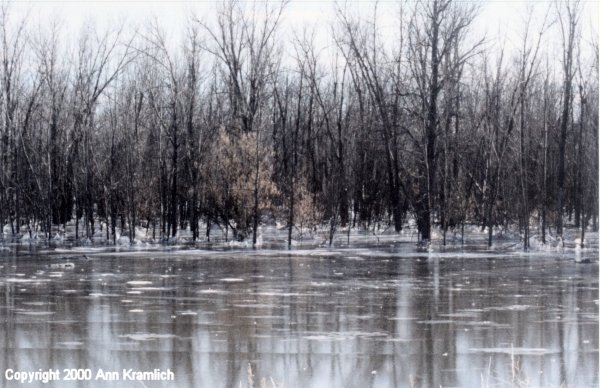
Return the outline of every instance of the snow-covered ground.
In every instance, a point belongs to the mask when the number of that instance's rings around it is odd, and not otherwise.
[[[256,247],[265,254],[276,254],[283,252],[294,255],[346,255],[348,249],[366,249],[369,255],[388,255],[399,247],[428,255],[455,255],[459,253],[484,251],[506,255],[511,252],[520,255],[528,253],[556,255],[566,255],[578,261],[585,259],[598,261],[599,233],[588,231],[585,235],[584,248],[580,247],[581,230],[573,227],[565,227],[563,240],[548,232],[543,245],[539,229],[531,230],[530,245],[528,252],[524,252],[522,237],[516,228],[501,229],[496,227],[493,231],[493,246],[488,248],[488,231],[476,225],[465,225],[462,236],[460,228],[450,229],[446,235],[446,244],[443,244],[443,232],[438,228],[433,228],[431,244],[424,246],[418,245],[418,234],[414,223],[409,221],[398,234],[391,226],[383,225],[368,230],[361,228],[337,228],[330,243],[330,227],[293,229],[292,249],[288,249],[288,228],[282,224],[260,225]],[[210,253],[216,250],[244,250],[252,248],[251,236],[242,241],[233,240],[231,231],[227,232],[216,224],[211,227],[209,240],[206,235],[206,225],[200,227],[200,236],[194,243],[190,230],[180,230],[174,238],[160,239],[155,231],[154,240],[152,229],[136,227],[135,240],[130,242],[128,231],[117,228],[117,236],[115,245],[111,236],[107,240],[106,225],[98,221],[93,238],[81,237],[85,230],[79,229],[80,239],[75,239],[75,224],[71,222],[56,230],[52,239],[48,240],[42,235],[27,231],[23,226],[20,236],[12,236],[10,225],[5,225],[0,241],[0,253],[12,251],[11,247],[24,246],[40,249],[51,248],[53,253],[66,253],[127,252],[165,251],[171,254],[180,250],[186,253],[193,251]]]

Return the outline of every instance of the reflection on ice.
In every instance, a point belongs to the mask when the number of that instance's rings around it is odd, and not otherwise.
[[[47,266],[55,261],[32,259],[9,261],[0,269],[1,311],[6,320],[0,346],[4,349],[2,364],[21,369],[94,367],[106,370],[170,368],[175,372],[178,387],[235,387],[246,384],[249,362],[255,376],[271,376],[280,387],[396,387],[481,386],[482,375],[490,376],[490,386],[511,380],[512,357],[519,361],[521,372],[533,386],[598,386],[598,264],[580,265],[561,256],[484,252],[416,252],[412,247],[380,245],[374,249],[264,250],[181,250],[88,253],[89,260],[72,261],[76,270]],[[91,381],[90,387],[104,387]]]

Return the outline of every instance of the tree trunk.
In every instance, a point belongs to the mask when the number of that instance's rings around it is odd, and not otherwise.
[[[254,200],[253,209],[253,230],[252,245],[254,249],[256,247],[257,239],[257,233],[259,218],[259,184],[260,186],[259,177],[260,167],[259,150],[259,146],[260,132],[257,128],[256,142],[255,147],[255,172],[253,200]]]
[[[439,83],[439,56],[438,52],[439,28],[440,27],[438,1],[436,0],[432,3],[431,38],[431,54],[429,95],[427,115],[426,136],[425,174],[426,178],[425,185],[422,189],[423,202],[421,208],[420,222],[417,224],[421,226],[420,234],[423,241],[429,241],[431,237],[431,198],[435,186],[436,164],[437,116],[437,100],[440,88]]]
[[[559,143],[558,183],[557,196],[557,222],[556,226],[558,235],[563,238],[563,218],[565,195],[565,160],[567,132],[570,119],[572,99],[572,72],[573,52],[577,17],[575,14],[576,9],[571,9],[569,4],[567,5],[568,27],[567,36],[562,22],[563,40],[563,47],[564,51],[563,56],[563,66],[564,76],[562,113],[561,117]]]

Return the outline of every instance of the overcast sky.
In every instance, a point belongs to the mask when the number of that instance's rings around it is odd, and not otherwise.
[[[97,17],[108,18],[125,15],[137,20],[153,14],[159,15],[161,19],[177,21],[184,17],[191,8],[200,11],[206,11],[214,8],[218,1],[166,1],[156,0],[152,1],[136,0],[73,0],[69,1],[47,0],[30,1],[26,0],[15,0],[19,5],[37,9],[41,14],[48,15],[53,12],[60,12],[65,18],[77,23],[87,17]],[[528,4],[543,8],[554,1],[540,0],[531,0],[527,1],[519,0],[488,0],[480,1],[458,0],[465,3],[481,4],[482,8],[481,16],[487,25],[511,24],[511,19],[525,9]],[[291,0],[287,9],[287,17],[307,21],[326,20],[331,14],[334,2],[319,0]],[[598,25],[599,0],[581,1],[586,11],[585,16]],[[366,0],[347,0],[346,2],[352,6],[369,10],[373,8],[374,1]],[[399,2],[387,0],[379,2],[381,7],[394,6]]]
[[[100,28],[123,19],[134,25],[139,24],[152,17],[157,17],[164,30],[175,40],[180,42],[187,16],[193,13],[210,22],[218,1],[182,1],[96,0],[54,1],[42,0],[32,1],[16,0],[16,11],[20,13],[28,10],[34,25],[38,20],[45,21],[56,18],[62,19],[66,37],[75,36],[84,21],[92,18]],[[524,1],[517,0],[509,1],[479,1],[459,0],[468,3],[480,4],[480,10],[471,30],[474,38],[479,39],[486,34],[490,45],[516,46],[520,42],[528,7],[534,7],[534,29],[549,7],[554,11],[554,2],[546,0]],[[291,37],[293,31],[298,30],[303,26],[316,27],[324,37],[328,37],[329,26],[334,19],[334,1],[292,0],[287,7],[281,29],[282,37]],[[592,36],[598,36],[599,12],[599,0],[582,2],[583,12],[581,16],[582,42],[590,42]],[[379,24],[383,29],[398,23],[398,1],[379,1]],[[368,17],[372,13],[375,2],[368,0],[346,0],[347,5],[359,14]],[[555,26],[545,41],[548,46],[560,45]],[[547,47],[548,51],[553,52],[561,47]],[[331,43],[321,38],[324,47]]]

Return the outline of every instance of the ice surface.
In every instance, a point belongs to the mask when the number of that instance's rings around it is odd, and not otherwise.
[[[211,382],[210,386],[236,386],[246,378],[249,360],[257,376],[272,376],[286,387],[375,386],[382,387],[409,386],[408,376],[415,376],[415,386],[480,386],[482,371],[511,382],[511,354],[519,357],[520,367],[530,379],[545,374],[546,380],[533,382],[534,386],[598,386],[598,264],[576,265],[572,253],[494,251],[478,248],[434,247],[432,252],[418,252],[413,243],[395,243],[392,236],[388,245],[302,249],[203,249],[197,246],[154,247],[147,251],[119,247],[85,253],[53,251],[16,253],[19,257],[7,256],[0,271],[0,311],[7,321],[0,339],[5,363],[26,370],[32,362],[54,360],[61,367],[70,365],[77,356],[83,364],[112,370],[126,364],[139,370],[176,369],[177,386],[186,386],[189,381]],[[75,263],[74,269],[48,267],[49,263]],[[595,251],[589,247],[581,254],[589,258]],[[558,371],[562,362],[566,372],[561,380]]]

